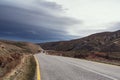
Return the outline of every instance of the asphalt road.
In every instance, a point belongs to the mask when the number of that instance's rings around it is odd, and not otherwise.
[[[37,54],[36,56],[38,59],[40,65],[41,79],[42,80],[120,80],[120,67],[118,66],[111,65],[100,63],[84,60],[71,58],[56,56],[47,55],[43,54]]]

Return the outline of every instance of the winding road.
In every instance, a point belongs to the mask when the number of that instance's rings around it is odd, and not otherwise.
[[[111,65],[102,63],[95,62],[79,59],[70,58],[66,57],[56,56],[48,55],[40,53],[41,54],[38,54],[34,55],[37,57],[39,65],[40,65],[41,80],[120,80],[120,67],[118,66]]]

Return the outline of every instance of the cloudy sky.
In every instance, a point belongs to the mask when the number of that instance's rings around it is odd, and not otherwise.
[[[62,40],[68,40],[72,39],[79,38],[95,33],[106,31],[112,31],[119,30],[120,28],[120,5],[120,0],[0,0],[0,39],[18,40],[22,41],[39,42],[57,41]]]

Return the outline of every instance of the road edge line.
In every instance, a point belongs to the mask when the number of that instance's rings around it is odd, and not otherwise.
[[[37,60],[36,56],[34,56],[36,63],[36,70],[37,76],[37,80],[41,80],[41,76],[39,63],[38,62],[38,58]]]

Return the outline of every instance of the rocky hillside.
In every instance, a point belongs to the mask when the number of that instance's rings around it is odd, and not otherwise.
[[[83,38],[69,41],[52,42],[46,43],[42,43],[40,44],[42,48],[49,50],[65,51],[81,50],[94,51],[103,51],[104,48],[102,47],[105,47],[109,49],[109,47],[112,47],[112,45],[116,46],[116,50],[114,51],[118,50],[116,51],[120,51],[120,44],[119,46],[120,38],[120,31],[115,31],[117,32],[106,32],[94,34]]]
[[[41,50],[41,47],[37,45],[31,43],[25,42],[17,42],[4,40],[0,40],[0,79],[2,77],[7,73],[11,71],[11,69],[15,68],[20,62],[21,60],[25,54],[32,54],[36,53]]]
[[[84,58],[91,56],[97,56],[105,58],[114,59],[120,60],[120,29],[119,31],[113,32],[106,32],[94,34],[83,38],[69,41],[52,42],[46,43],[42,43],[40,44],[42,48],[46,49],[47,50],[53,50],[60,51],[71,52],[64,55],[72,54],[70,55],[73,57],[86,57]]]

